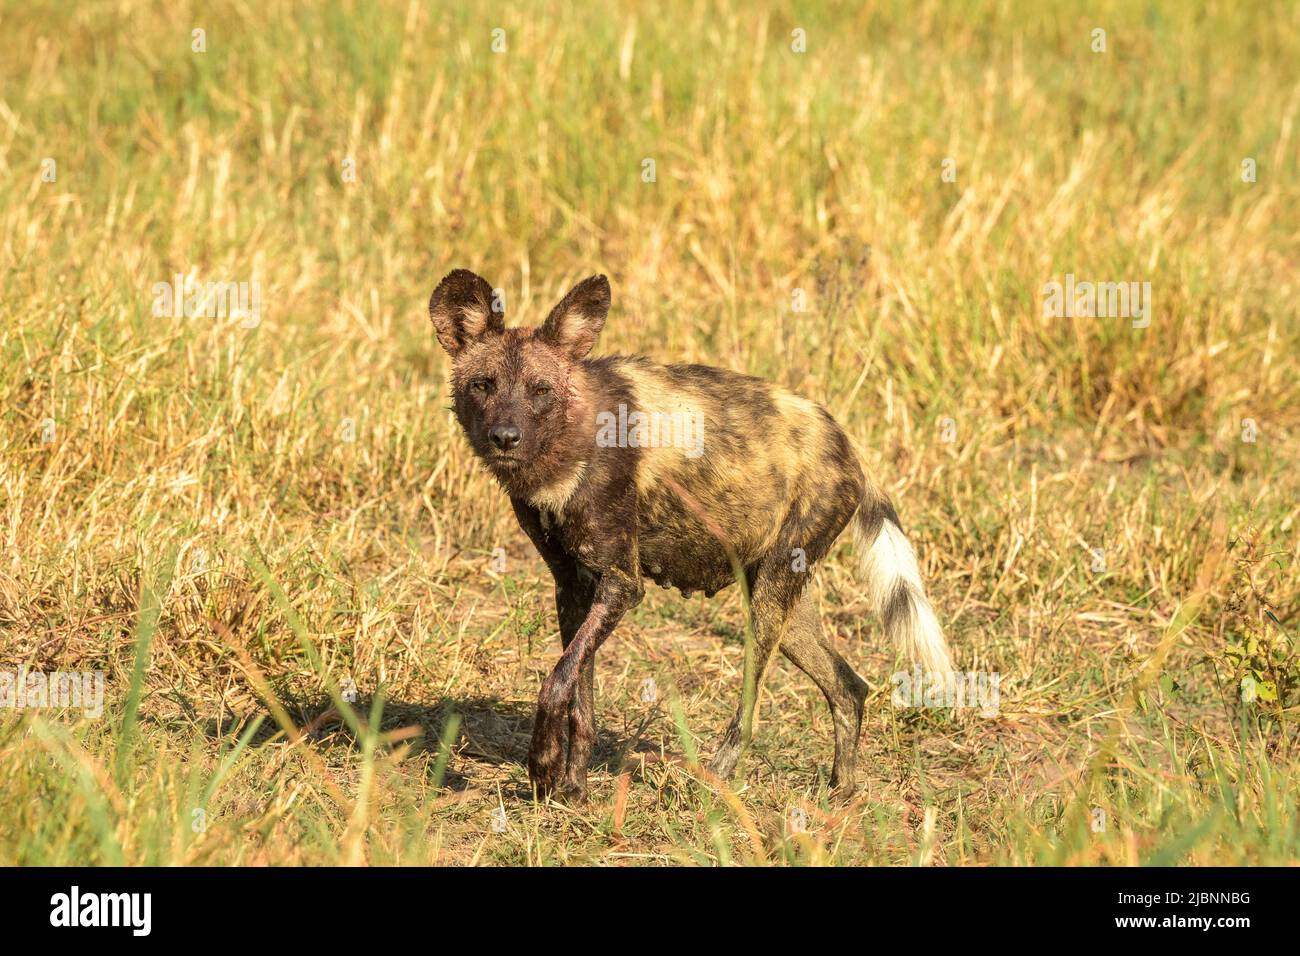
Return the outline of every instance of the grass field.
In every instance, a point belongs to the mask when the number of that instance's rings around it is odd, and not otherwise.
[[[1300,512],[1300,186],[1300,8],[1293,4],[956,2],[604,4],[577,15],[568,4],[7,2],[0,21],[0,671],[104,671],[103,716],[66,708],[0,708],[0,864],[1282,864],[1300,859],[1297,516]],[[962,669],[1002,675],[997,714],[894,708],[888,678],[896,669],[842,543],[817,574],[819,602],[839,648],[878,690],[868,702],[856,800],[828,799],[831,723],[818,691],[782,658],[771,667],[752,750],[723,787],[697,771],[734,708],[743,670],[745,617],[735,588],[711,600],[652,590],[600,653],[596,673],[599,742],[590,803],[572,808],[533,802],[523,764],[537,689],[560,651],[548,574],[448,413],[447,365],[424,311],[438,278],[463,265],[504,289],[508,324],[536,324],[576,279],[608,273],[615,302],[598,350],[717,365],[768,377],[828,406],[898,506]],[[1045,316],[1043,287],[1066,278],[1151,283],[1150,320]],[[156,305],[174,276],[258,287],[258,314],[193,315]]]

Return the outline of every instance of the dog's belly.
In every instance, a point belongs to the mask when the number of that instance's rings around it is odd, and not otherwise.
[[[725,551],[715,539],[683,539],[670,533],[656,533],[654,529],[641,527],[638,541],[642,574],[664,588],[676,587],[687,596],[696,591],[703,591],[709,596],[735,582],[735,571]]]
[[[723,494],[711,488],[701,490],[697,484],[693,489],[699,497],[686,490],[689,504],[674,490],[656,487],[639,500],[637,537],[642,574],[665,588],[676,587],[684,593],[702,591],[710,595],[736,582],[736,576],[764,555],[777,535],[776,516],[772,510],[747,506],[742,495],[729,489]],[[708,506],[701,506],[700,497],[708,501]]]

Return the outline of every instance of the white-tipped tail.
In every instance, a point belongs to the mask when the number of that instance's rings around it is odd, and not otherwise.
[[[893,510],[887,503],[877,504],[865,502],[855,517],[855,533],[863,575],[868,586],[871,606],[898,650],[929,673],[952,673],[953,665],[944,634],[924,591],[914,550],[897,523]]]

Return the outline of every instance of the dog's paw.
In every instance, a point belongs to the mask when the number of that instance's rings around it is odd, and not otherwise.
[[[533,748],[528,757],[528,770],[530,781],[539,798],[549,796],[559,790],[563,768],[563,756],[559,745],[543,744]]]

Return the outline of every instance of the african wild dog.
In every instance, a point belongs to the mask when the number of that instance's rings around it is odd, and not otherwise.
[[[934,674],[952,671],[944,636],[924,593],[914,552],[886,495],[866,478],[845,434],[824,409],[773,384],[734,372],[697,365],[659,365],[640,357],[587,358],[606,319],[611,292],[605,276],[590,277],[568,292],[538,330],[506,329],[489,283],[470,271],[448,273],[433,293],[428,307],[437,338],[453,360],[451,378],[455,413],[474,451],[509,494],[516,516],[554,575],[563,654],[541,689],[528,760],[530,778],[537,791],[583,799],[594,740],[593,675],[595,652],[643,594],[642,578],[711,596],[743,573],[749,586],[756,688],[776,647],[817,684],[829,703],[836,735],[832,784],[846,792],[854,788],[855,756],[867,684],[834,649],[822,630],[808,584],[811,571],[852,518],[873,608],[900,650]],[[693,456],[660,444],[597,441],[599,420],[621,406],[649,413],[688,413],[704,424],[704,454]],[[717,748],[710,768],[720,777],[730,777],[748,738],[753,712],[742,704]]]

